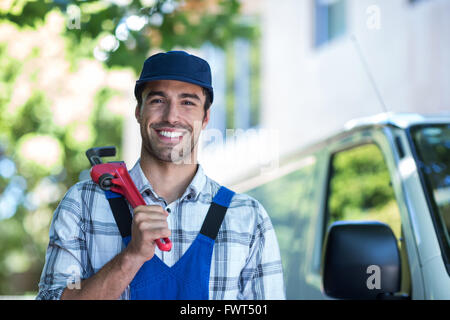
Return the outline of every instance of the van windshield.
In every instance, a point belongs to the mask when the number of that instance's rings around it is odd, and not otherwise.
[[[411,135],[416,151],[418,166],[422,174],[425,186],[427,190],[433,211],[434,218],[443,251],[446,256],[447,264],[450,260],[450,168],[450,124],[437,125],[417,126],[411,128]]]

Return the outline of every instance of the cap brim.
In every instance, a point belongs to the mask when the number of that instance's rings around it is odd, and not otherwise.
[[[139,89],[146,83],[149,82],[157,80],[176,80],[194,84],[204,88],[208,90],[210,94],[211,98],[211,104],[213,101],[213,87],[200,81],[177,75],[160,75],[158,76],[150,77],[142,79],[136,81],[135,91],[135,95],[137,99]]]

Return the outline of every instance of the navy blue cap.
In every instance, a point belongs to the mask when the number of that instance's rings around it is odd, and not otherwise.
[[[213,91],[210,66],[207,61],[183,51],[170,51],[165,53],[160,53],[153,55],[145,60],[139,79],[136,81],[135,90],[135,97],[139,100],[142,89],[146,82],[157,80],[175,80],[182,81],[198,85],[204,88],[209,92],[211,101],[213,101]]]

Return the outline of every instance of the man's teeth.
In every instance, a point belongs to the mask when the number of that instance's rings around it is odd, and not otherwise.
[[[181,132],[165,131],[159,131],[159,134],[166,137],[173,138],[179,137],[183,134]]]

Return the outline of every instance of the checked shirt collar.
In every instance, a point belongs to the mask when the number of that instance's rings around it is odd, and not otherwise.
[[[154,198],[159,200],[163,200],[155,191],[142,170],[140,163],[140,159],[138,159],[136,163],[129,173],[137,188],[142,195],[146,193],[152,194]],[[206,176],[201,165],[198,164],[197,172],[189,185],[183,194],[180,198],[183,199],[185,198],[191,201],[196,201],[199,195],[202,191],[205,186],[206,180]]]

